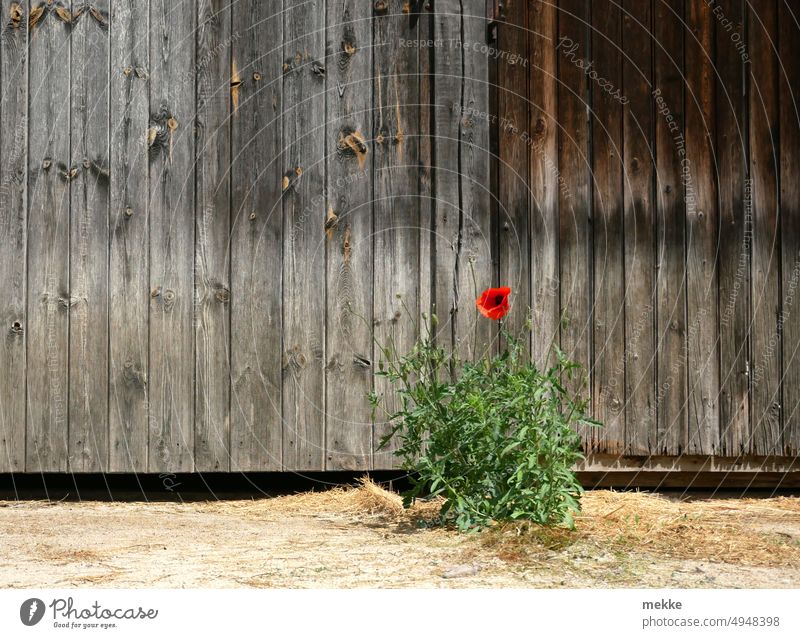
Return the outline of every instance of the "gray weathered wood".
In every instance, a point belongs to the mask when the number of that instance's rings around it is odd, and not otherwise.
[[[69,183],[78,169],[70,166],[70,55],[68,11],[61,3],[54,5],[36,5],[36,12],[30,14],[28,165],[27,417],[26,471],[63,471],[67,469],[68,416],[69,290]]]
[[[374,75],[375,109],[373,121],[374,175],[374,319],[376,346],[373,356],[376,361],[384,358],[381,347],[393,349],[400,356],[410,351],[417,337],[416,327],[421,314],[419,269],[420,265],[419,139],[420,89],[418,73],[419,53],[416,47],[406,46],[396,49],[393,43],[415,40],[418,36],[410,26],[415,17],[403,12],[401,0],[391,0],[385,14],[375,16],[374,43],[375,50]],[[376,450],[389,430],[384,412],[378,411],[374,435],[375,467],[392,467],[397,461],[392,456],[393,444]],[[375,391],[385,397],[384,408],[391,413],[398,407],[386,379],[376,378]]]
[[[148,454],[148,405],[149,273],[148,164],[147,135],[149,115],[149,58],[148,41],[149,19],[147,12],[140,12],[135,0],[112,0],[110,23],[110,118],[111,122],[110,193],[109,299],[109,470],[114,471],[146,471]]]
[[[656,162],[656,206],[657,322],[656,337],[658,364],[656,394],[658,437],[654,454],[681,454],[685,452],[687,440],[686,392],[687,384],[686,361],[685,219],[684,208],[684,190],[681,178],[681,160],[685,154],[685,139],[683,131],[683,50],[682,3],[678,0],[656,2],[654,11],[655,43],[654,93]]]
[[[497,74],[497,109],[502,115],[497,124],[499,173],[498,180],[499,225],[498,235],[499,283],[512,288],[513,309],[504,322],[511,334],[518,336],[527,347],[532,336],[526,331],[531,304],[531,285],[530,272],[531,256],[529,198],[529,144],[528,71],[523,62],[528,59],[528,0],[509,0],[505,4],[503,21],[499,24],[497,48],[509,54],[496,62]],[[534,334],[533,339],[542,339],[541,335]],[[544,242],[536,248],[546,249]]]
[[[592,205],[590,176],[589,129],[587,118],[588,88],[586,76],[576,61],[585,60],[589,53],[588,8],[582,0],[563,0],[559,3],[558,32],[558,104],[559,150],[558,169],[563,180],[563,187],[559,189],[560,297],[560,331],[561,347],[567,355],[582,366],[589,387],[585,388],[576,383],[569,390],[574,393],[581,391],[584,396],[590,396],[592,371],[590,365],[592,332],[590,299],[591,293],[591,225]],[[592,431],[582,428],[585,445]]]
[[[326,443],[325,468],[331,470],[370,469],[372,457],[372,432],[371,407],[366,398],[372,388],[372,329],[369,319],[373,310],[373,283],[372,152],[373,110],[371,77],[373,66],[373,36],[373,21],[362,12],[362,5],[355,0],[329,0],[327,13],[326,108],[325,154],[327,206],[326,223],[327,322],[325,439]],[[376,115],[382,112],[382,107],[376,104]],[[380,261],[388,260],[388,255],[383,254]]]
[[[26,374],[26,272],[27,223],[26,187],[28,91],[27,76],[28,53],[27,42],[27,12],[24,3],[4,6],[1,13],[0,40],[0,247],[0,295],[4,301],[0,305],[0,369],[4,373],[0,382],[0,472],[22,472],[25,466]]]
[[[194,158],[195,76],[187,71],[195,68],[195,3],[188,0],[152,0],[150,15],[150,128],[148,132],[149,151],[150,223],[150,305],[149,389],[150,427],[148,470],[155,472],[190,471],[194,469],[194,385],[195,357],[193,328],[195,231]]]
[[[717,141],[716,153],[718,182],[720,227],[719,256],[720,270],[719,274],[720,430],[720,455],[735,456],[744,451],[750,433],[749,358],[750,296],[750,232],[751,210],[745,199],[745,189],[748,172],[746,151],[747,143],[746,113],[744,99],[744,61],[736,43],[746,41],[742,15],[742,4],[736,0],[722,0],[716,4],[734,25],[730,32],[721,24],[716,25],[716,58],[715,62],[717,99],[716,111]]]
[[[109,2],[102,0],[93,4],[94,14],[75,1],[72,7],[71,58],[75,63],[70,74],[71,88],[71,154],[70,167],[77,171],[70,183],[70,269],[69,394],[69,435],[68,466],[70,471],[97,472],[107,470],[109,451],[108,409],[108,381],[109,207]]]
[[[444,43],[436,53],[434,69],[436,91],[434,121],[435,148],[434,163],[436,170],[435,187],[436,209],[435,303],[439,320],[438,334],[464,359],[472,359],[488,352],[496,331],[493,322],[480,316],[474,303],[482,290],[496,283],[492,259],[491,216],[489,188],[490,170],[488,155],[489,143],[489,67],[488,56],[473,44],[485,41],[486,23],[482,6],[472,5],[462,8],[463,3],[448,0],[436,4],[434,40]]]
[[[314,0],[300,4],[287,3],[284,15],[284,54],[285,60],[283,129],[285,154],[284,165],[287,187],[284,193],[283,312],[283,456],[285,467],[301,470],[319,470],[324,468],[325,374],[325,279],[326,211],[324,189],[324,154],[326,145],[325,100],[325,0]]]
[[[197,161],[196,165],[195,316],[195,464],[198,471],[229,470],[230,420],[230,371],[229,367],[230,307],[229,239],[230,233],[230,197],[229,168],[231,159],[229,105],[231,100],[230,83],[232,33],[230,4],[225,0],[201,0],[197,5],[196,89],[197,93],[196,147]]]
[[[779,141],[778,136],[779,111],[778,106],[778,54],[774,45],[779,34],[774,2],[763,0],[751,0],[747,13],[749,51],[752,61],[747,67],[749,75],[749,114],[750,170],[752,190],[752,278],[751,282],[752,320],[751,334],[753,355],[751,375],[752,403],[750,451],[759,455],[778,454],[782,444],[781,421],[781,365],[780,314],[782,310],[780,291],[780,242],[778,208]]]
[[[794,169],[800,161],[800,96],[797,91],[800,86],[800,18],[796,5],[793,10],[787,3],[781,2],[778,16],[781,69],[780,74],[780,182],[781,186],[780,199],[782,253],[782,288],[784,300],[783,349],[783,427],[784,437],[782,454],[790,457],[800,455],[800,302],[797,298],[800,281],[800,183]]]
[[[654,232],[655,226],[654,203],[654,166],[652,92],[653,86],[651,18],[651,4],[637,0],[626,0],[623,9],[623,42],[622,93],[628,101],[624,108],[624,161],[625,285],[625,390],[626,452],[643,456],[654,450],[657,436],[655,406],[656,367],[655,330],[655,281]]]
[[[705,3],[687,3],[686,8],[685,54],[686,76],[685,80],[686,154],[689,170],[684,179],[686,196],[687,294],[687,322],[691,329],[687,331],[688,419],[688,454],[715,454],[719,449],[719,351],[717,338],[719,325],[718,310],[717,250],[718,234],[717,194],[715,183],[715,114],[716,110],[714,76],[714,17],[711,6]]]
[[[246,0],[233,5],[231,87],[232,120],[231,207],[231,469],[237,471],[278,470],[282,468],[281,375],[282,277],[282,219],[281,180],[284,162],[282,138],[283,72],[283,15],[279,8],[257,0]]]
[[[556,45],[558,41],[558,7],[553,3],[537,2],[529,4],[528,48],[529,100],[529,143],[531,213],[530,224],[530,266],[532,318],[531,352],[533,361],[541,367],[551,362],[550,355],[553,343],[559,344],[559,194],[560,186],[558,164],[559,121],[558,116],[558,70]]]
[[[621,453],[624,449],[625,427],[625,280],[624,250],[626,239],[623,226],[622,136],[623,132],[623,108],[616,92],[622,85],[622,58],[617,44],[621,39],[621,12],[618,4],[612,0],[593,0],[592,5],[592,55],[595,70],[608,84],[592,84],[593,204],[593,278],[594,300],[593,328],[594,332],[593,387],[594,415],[605,427],[592,430],[592,448]]]

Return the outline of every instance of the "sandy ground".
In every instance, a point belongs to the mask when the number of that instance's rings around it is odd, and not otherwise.
[[[363,503],[355,490],[260,499],[186,503],[100,502],[0,502],[0,586],[19,588],[52,587],[159,587],[178,588],[293,587],[751,587],[800,588],[800,499],[768,499],[742,502],[714,501],[708,515],[701,514],[706,504],[675,505],[657,497],[626,497],[607,492],[587,493],[577,532],[543,536],[519,529],[494,529],[481,534],[460,534],[452,530],[432,528]],[[639,511],[659,511],[658,522],[643,523]],[[751,545],[735,546],[744,537]],[[701,539],[714,529],[714,539]]]

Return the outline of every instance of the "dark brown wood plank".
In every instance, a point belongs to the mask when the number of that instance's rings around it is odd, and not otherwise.
[[[194,294],[195,216],[194,178],[195,146],[194,142],[195,82],[193,75],[187,80],[186,70],[195,68],[195,40],[196,14],[194,1],[152,0],[150,14],[150,124],[148,140],[150,147],[150,340],[149,354],[150,406],[149,471],[172,472],[194,470],[194,380],[195,364],[193,318]]]
[[[26,394],[26,274],[27,220],[26,191],[28,87],[27,82],[28,48],[27,10],[23,3],[5,5],[0,12],[0,141],[0,247],[0,293],[4,302],[0,307],[0,369],[4,371],[0,387],[0,472],[21,472],[25,466]]]
[[[718,184],[720,227],[719,256],[719,301],[720,309],[719,332],[720,372],[720,455],[735,456],[745,451],[750,431],[749,362],[750,291],[750,233],[751,211],[745,197],[747,174],[747,134],[744,95],[744,67],[747,61],[740,47],[746,41],[741,2],[737,0],[719,0],[719,9],[731,22],[731,31],[718,22],[716,28],[716,80],[717,102],[716,107]]]
[[[532,339],[531,344],[532,361],[542,366],[549,364],[552,345],[559,342],[559,194],[561,186],[559,163],[558,63],[556,47],[558,43],[558,9],[555,3],[537,2],[529,4],[528,48],[529,110],[530,114],[529,125],[530,197],[530,258]]]
[[[688,439],[688,454],[716,454],[720,448],[719,427],[719,364],[718,331],[719,324],[717,266],[718,227],[715,150],[716,118],[714,55],[714,17],[711,6],[706,3],[689,2],[686,6],[685,49],[686,80],[685,101],[687,169],[683,176],[686,203],[687,287],[687,309]]]
[[[681,161],[685,154],[685,142],[683,124],[684,44],[682,20],[684,4],[679,0],[665,0],[654,4],[655,45],[655,80],[653,90],[655,116],[656,174],[656,204],[657,320],[656,339],[658,354],[656,397],[658,432],[655,454],[680,454],[685,451],[687,442],[686,303],[685,270],[685,235],[684,190],[681,178]]]
[[[284,193],[283,312],[284,361],[283,366],[283,455],[285,467],[297,470],[320,470],[324,468],[325,360],[325,235],[326,211],[324,192],[325,112],[325,0],[313,0],[305,3],[287,5],[284,15],[284,54],[287,67],[284,74],[284,146],[286,150],[284,168],[288,185]]]
[[[496,48],[505,54],[495,62],[497,69],[497,95],[499,119],[497,123],[499,172],[498,181],[499,227],[498,250],[500,284],[510,286],[512,290],[513,309],[505,321],[505,326],[511,334],[519,337],[527,347],[531,338],[526,329],[531,306],[531,252],[529,212],[529,137],[528,133],[529,115],[527,55],[528,51],[528,0],[507,0],[504,5],[503,17],[499,24]],[[548,48],[552,50],[552,41]]]
[[[655,403],[656,369],[655,324],[655,262],[654,247],[655,233],[653,118],[652,101],[653,73],[652,10],[651,3],[634,0],[626,0],[623,9],[622,44],[623,48],[622,75],[624,106],[624,159],[625,289],[625,450],[631,454],[648,454],[655,449],[657,435]]]
[[[373,49],[373,21],[361,16],[357,0],[330,0],[327,12],[327,66],[326,81],[327,107],[326,151],[327,198],[329,223],[327,229],[327,282],[326,447],[325,468],[329,470],[361,470],[370,468],[373,448],[371,410],[367,397],[372,388],[373,339],[370,321],[373,309],[373,275],[372,158],[373,104],[372,87]],[[379,17],[374,21],[378,29],[385,21],[398,18]],[[388,263],[391,258],[389,253],[379,253],[381,263]],[[376,103],[375,118],[383,114],[384,106]],[[382,237],[377,234],[374,239],[377,245]]]
[[[588,57],[590,38],[587,25],[590,18],[586,4],[579,0],[561,0],[559,4],[557,53],[558,74],[559,170],[564,182],[559,190],[560,294],[560,333],[561,347],[567,355],[582,366],[587,381],[584,396],[590,397],[592,320],[591,315],[591,257],[592,253],[591,214],[591,195],[589,142],[590,136],[587,115],[587,107],[589,98],[587,78],[579,63]],[[589,443],[590,430],[583,429],[584,446]],[[570,391],[577,391],[582,388],[575,386]]]
[[[70,73],[70,26],[55,10],[57,6],[29,3],[41,9],[36,20],[30,20],[29,78],[28,175],[27,418],[26,471],[65,471],[67,467],[68,416],[69,295],[69,182],[74,174],[70,163]]]
[[[762,455],[779,453],[782,445],[781,428],[781,354],[779,317],[782,305],[780,295],[780,240],[778,211],[779,135],[778,76],[778,53],[775,47],[778,35],[776,4],[771,0],[751,0],[747,10],[749,52],[752,60],[747,68],[749,75],[749,119],[750,169],[752,192],[752,270],[751,293],[753,315],[751,333],[753,358],[751,376],[752,398],[752,434],[749,447],[751,452]]]
[[[282,118],[283,90],[283,16],[279,8],[257,0],[246,0],[233,5],[232,79],[242,83],[232,88],[231,257],[231,469],[236,471],[279,470],[282,466],[281,385],[282,218],[281,177],[283,170]]]
[[[82,11],[76,2],[73,6],[71,41],[72,70],[70,74],[71,88],[71,166],[78,171],[70,183],[70,293],[71,297],[69,343],[69,471],[98,472],[107,470],[109,453],[108,408],[109,244],[109,169],[109,2],[102,0],[93,5],[95,12]]]
[[[623,106],[621,102],[622,60],[619,45],[621,41],[621,12],[618,4],[612,0],[593,0],[592,5],[592,56],[597,79],[590,84],[592,93],[593,225],[594,350],[593,403],[595,416],[605,427],[593,430],[592,449],[611,453],[622,452],[625,446],[625,371],[624,360],[625,338],[625,274],[624,253],[622,159]]]
[[[798,285],[800,281],[800,182],[797,178],[795,167],[800,163],[800,96],[797,91],[800,86],[800,8],[796,3],[781,1],[779,5],[779,34],[781,69],[779,74],[780,84],[780,182],[781,186],[780,201],[782,256],[782,288],[784,301],[783,348],[783,454],[790,457],[800,455],[800,350],[800,311],[796,298]]]
[[[139,10],[132,0],[111,0],[110,50],[111,60],[110,91],[111,145],[110,170],[109,327],[109,470],[114,471],[146,471],[148,450],[148,390],[149,280],[148,183],[147,133],[149,116],[149,88],[148,83],[149,55],[148,44],[149,14]]]
[[[229,243],[230,233],[230,194],[229,167],[231,158],[229,106],[230,102],[231,30],[230,4],[224,0],[201,0],[197,5],[196,91],[197,97],[196,143],[197,147],[196,181],[195,302],[195,463],[197,471],[226,471],[230,469],[230,371],[229,367],[230,299]]]

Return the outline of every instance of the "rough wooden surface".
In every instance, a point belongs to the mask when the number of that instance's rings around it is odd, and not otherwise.
[[[174,1],[152,0],[150,9],[150,118],[148,136],[149,147],[150,229],[149,447],[148,470],[155,472],[193,471],[194,467],[194,432],[195,403],[194,384],[195,362],[193,314],[194,307],[195,205],[194,179],[195,165],[195,74],[186,75],[186,70],[195,68],[195,32],[197,16],[194,2],[187,0]]]
[[[741,3],[734,0],[723,0],[717,5],[733,22],[732,34],[718,23],[716,29],[716,143],[720,226],[719,247],[719,311],[720,393],[719,399],[720,433],[720,453],[729,456],[744,452],[750,429],[749,361],[750,271],[750,226],[751,220],[747,182],[747,130],[744,75],[745,62],[733,38],[734,34],[740,43],[745,40]]]
[[[530,5],[528,20],[528,47],[527,62],[530,119],[528,127],[530,211],[531,351],[532,360],[542,367],[550,363],[551,346],[559,343],[559,214],[560,174],[558,170],[559,153],[558,68],[556,45],[558,41],[558,8],[554,4],[539,2]]]
[[[71,59],[76,62],[70,75],[71,149],[70,170],[78,171],[70,181],[70,237],[69,408],[68,469],[77,472],[96,472],[108,469],[108,364],[109,316],[108,311],[109,265],[109,66],[108,1],[93,4],[104,25],[90,14],[79,13],[72,16]]]
[[[385,14],[377,14],[374,23],[374,88],[375,110],[373,116],[374,179],[374,299],[373,316],[375,340],[373,355],[375,362],[386,358],[380,350],[382,346],[393,348],[399,356],[412,348],[417,337],[421,311],[419,279],[416,275],[420,265],[419,147],[420,143],[419,51],[417,47],[403,47],[397,50],[394,45],[401,40],[411,41],[418,38],[419,15],[406,13],[400,0],[392,0]],[[374,466],[391,468],[397,461],[392,457],[393,444],[377,449],[389,431],[384,412],[380,411],[376,416],[373,443],[375,447]],[[385,378],[377,378],[375,384],[375,391],[386,397],[386,408],[390,413],[397,407]]]
[[[105,0],[94,3],[4,3],[0,9],[0,296],[0,471],[215,471],[384,469],[398,462],[378,446],[387,424],[372,421],[366,392],[389,388],[371,375],[382,354],[372,339],[408,350],[425,313],[438,312],[437,340],[468,358],[498,349],[497,325],[478,316],[473,299],[487,285],[510,284],[516,295],[507,326],[519,331],[530,317],[532,357],[543,365],[554,342],[584,366],[596,415],[606,427],[582,431],[586,449],[603,455],[718,456],[797,454],[800,443],[797,287],[800,253],[795,166],[800,138],[797,99],[797,11],[785,1],[656,2],[506,1],[490,30],[484,3],[379,1],[319,0],[303,3]]]
[[[225,79],[231,67],[231,19],[228,2],[221,0],[201,0],[197,4],[196,59],[196,165],[195,296],[194,319],[195,341],[195,463],[198,471],[225,471],[229,469],[230,421],[230,372],[229,368],[230,304],[229,236],[230,232],[230,168],[231,154],[230,131],[230,85]]]
[[[0,385],[0,472],[20,472],[25,466],[26,414],[26,290],[27,218],[26,193],[28,86],[27,80],[28,48],[27,12],[24,6],[16,5],[13,15],[9,7],[2,7],[0,31],[0,286],[3,302],[0,306],[0,370],[4,371]]]
[[[284,169],[288,182],[283,197],[284,226],[283,249],[283,457],[285,467],[300,470],[324,470],[325,374],[326,214],[324,160],[326,132],[325,53],[325,0],[314,0],[300,4],[289,3],[284,14],[284,96],[283,125]]]
[[[110,40],[110,117],[111,121],[110,188],[109,303],[109,470],[114,471],[145,471],[147,467],[148,444],[149,306],[149,247],[147,134],[149,117],[149,92],[147,76],[149,67],[148,33],[149,18],[137,12],[132,0],[112,0]]]
[[[688,423],[687,454],[716,454],[719,450],[719,349],[717,337],[719,331],[717,260],[718,223],[715,161],[716,111],[713,58],[714,52],[714,17],[711,6],[704,3],[687,3],[685,46],[686,87],[685,92],[686,144],[686,159],[689,163],[688,178],[684,180],[686,199],[686,236],[687,322],[691,329],[687,331]]]
[[[782,274],[782,289],[784,298],[783,351],[783,454],[790,457],[800,455],[800,428],[796,425],[800,419],[800,304],[797,299],[797,291],[800,284],[800,183],[793,168],[800,162],[800,98],[795,94],[800,84],[800,40],[797,36],[797,21],[800,17],[796,9],[785,3],[781,3],[778,17],[781,69],[779,74],[780,92],[780,179],[781,190],[780,194]]]
[[[612,87],[622,87],[622,56],[617,44],[621,39],[621,11],[617,3],[610,0],[595,0],[592,4],[592,51],[596,72],[609,83],[604,89],[592,82],[592,130],[593,214],[593,330],[594,334],[593,385],[594,414],[605,426],[592,431],[591,449],[604,449],[620,453],[624,450],[625,422],[625,379],[624,352],[625,344],[624,283],[626,279],[624,252],[627,239],[623,222],[623,106]]]
[[[281,375],[282,277],[282,239],[283,235],[281,179],[284,166],[281,113],[283,102],[283,50],[277,43],[283,42],[283,15],[259,0],[247,0],[233,5],[231,56],[231,66],[222,81],[230,82],[232,143],[231,172],[231,363],[231,471],[278,470],[282,467]]]
[[[528,38],[528,0],[509,0],[504,7],[504,15],[498,27],[497,48],[507,52],[511,57],[497,61],[497,110],[503,117],[497,122],[499,175],[498,182],[498,239],[499,281],[512,288],[514,312],[509,314],[505,324],[511,334],[520,336],[528,348],[531,340],[531,332],[526,331],[526,322],[530,316],[531,300],[530,262],[531,254],[529,199],[530,185],[528,71],[523,63],[527,58],[529,49]],[[550,241],[537,244],[538,250],[549,250],[556,244]],[[546,340],[545,335],[538,334],[534,337],[537,342]],[[546,48],[552,51],[552,44]]]
[[[373,243],[378,237],[373,238],[372,167],[377,151],[373,153],[373,118],[383,111],[379,104],[373,112],[372,94],[373,52],[381,52],[381,48],[373,47],[373,27],[380,29],[379,23],[397,18],[380,17],[373,21],[363,14],[356,0],[331,0],[327,12],[326,113],[325,153],[327,205],[325,243],[327,282],[327,324],[325,439],[325,470],[361,470],[370,468],[373,448],[371,407],[365,398],[372,389],[373,367],[373,350],[372,328],[368,318],[373,314]],[[381,264],[390,261],[389,254],[382,253]]]
[[[558,167],[563,184],[559,191],[559,234],[560,256],[559,264],[560,324],[560,344],[563,351],[582,366],[588,384],[575,383],[569,390],[574,393],[581,392],[591,397],[592,290],[591,285],[591,268],[592,250],[591,231],[592,215],[590,135],[587,107],[589,103],[589,90],[587,76],[574,61],[588,58],[590,37],[587,25],[590,20],[586,3],[579,0],[562,0],[559,4],[558,33],[558,111],[559,143]],[[591,431],[584,428],[584,440],[591,436]]]
[[[78,170],[70,165],[70,74],[64,71],[63,63],[70,64],[70,26],[50,7],[43,7],[37,22],[31,17],[29,59],[28,191],[27,354],[27,402],[26,471],[63,471],[67,469],[69,379],[68,375],[70,286],[69,266],[70,214],[70,182]]]
[[[653,111],[652,106],[653,75],[651,30],[652,14],[650,3],[627,0],[623,8],[623,46],[622,79],[623,94],[629,102],[624,106],[623,154],[624,158],[623,190],[624,194],[625,262],[625,434],[626,452],[633,454],[648,454],[655,449],[657,436],[656,422],[655,379],[657,361],[655,346],[656,298],[654,240],[655,236]]]
[[[754,0],[749,6],[747,14],[748,42],[753,62],[748,66],[749,92],[750,173],[752,182],[752,330],[752,395],[751,436],[747,450],[762,455],[779,453],[782,441],[781,424],[781,321],[782,303],[780,285],[780,225],[778,211],[778,178],[779,170],[778,53],[774,47],[778,34],[777,16],[772,2]]]
[[[656,201],[657,325],[656,337],[658,362],[656,394],[658,432],[655,453],[683,454],[686,450],[687,438],[686,394],[687,382],[686,359],[685,211],[682,175],[682,156],[685,152],[683,113],[684,34],[682,24],[683,3],[675,0],[656,3],[654,18],[656,44],[654,77],[656,165]]]

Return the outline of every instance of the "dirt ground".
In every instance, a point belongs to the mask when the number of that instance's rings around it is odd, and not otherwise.
[[[426,522],[437,508],[433,503],[404,511],[395,495],[371,486],[261,499],[196,502],[0,502],[0,586],[16,588],[59,587],[271,588],[276,587],[709,587],[800,588],[800,498],[694,500],[682,502],[655,495],[598,491],[586,493],[576,531],[542,529],[528,526],[497,526],[479,534],[461,534]]]

